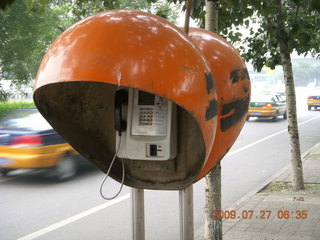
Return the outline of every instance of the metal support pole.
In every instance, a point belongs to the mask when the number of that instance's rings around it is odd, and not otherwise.
[[[179,197],[180,217],[180,240],[193,240],[194,238],[194,228],[193,207],[193,187],[191,184],[191,186],[185,189],[181,190],[179,190]]]
[[[145,238],[145,231],[144,210],[144,190],[142,189],[137,189],[133,188],[131,189],[132,207],[132,226],[133,240],[144,240]]]

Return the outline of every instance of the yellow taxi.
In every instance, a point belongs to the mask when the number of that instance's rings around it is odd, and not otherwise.
[[[274,121],[277,121],[279,116],[282,116],[284,120],[285,119],[287,118],[286,107],[286,101],[282,98],[280,94],[276,93],[263,92],[261,93],[252,95],[250,103],[247,118],[248,121],[251,117],[263,118],[267,117],[271,117]]]
[[[320,108],[320,88],[317,88],[313,90],[313,93],[308,96],[307,100],[308,110],[311,110],[313,108],[315,109]]]
[[[66,180],[71,178],[76,174],[79,164],[85,163],[87,161],[73,149],[46,121],[35,108],[26,108],[22,109],[16,109],[4,116],[0,117],[0,171],[4,177],[9,172],[16,169],[43,169],[47,170],[47,176],[54,177],[59,180]]]

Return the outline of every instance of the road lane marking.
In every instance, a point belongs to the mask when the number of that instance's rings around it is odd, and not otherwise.
[[[226,157],[228,157],[245,150],[258,144],[271,138],[281,134],[285,132],[287,132],[287,128],[272,134],[266,137],[260,139],[256,141],[235,150],[228,153],[227,153]],[[299,127],[307,123],[316,119],[320,118],[320,116],[317,116],[298,124]]]
[[[125,200],[129,198],[130,194],[129,193],[122,196],[108,202],[87,210],[71,217],[65,219],[61,221],[48,226],[44,228],[38,230],[32,233],[19,238],[16,240],[31,240],[41,236],[58,229],[64,226],[79,220],[92,214],[99,211],[116,204]]]
[[[127,194],[111,201],[95,207],[83,212],[46,227],[38,230],[30,234],[29,234],[17,239],[18,240],[31,240],[41,236],[58,229],[64,226],[81,219],[94,213],[104,209],[127,199],[130,197],[130,194]],[[227,154],[227,156],[230,156],[247,149],[260,143],[287,131],[287,129],[284,129],[280,131],[263,138],[245,146],[235,150]],[[316,119],[320,118],[320,116],[315,117],[298,124],[299,127],[307,123]]]
[[[243,196],[236,201],[229,205],[226,210],[230,210],[229,211],[237,209],[240,206],[244,203],[249,200],[249,198],[258,192],[264,187],[266,186],[271,182],[282,174],[286,171],[291,167],[291,163],[289,163],[289,164],[285,166],[277,172],[270,177],[265,181],[259,184],[255,187],[248,193]],[[317,143],[317,144],[313,146],[306,151],[301,155],[302,161],[303,164],[306,159],[306,155],[307,157],[310,153],[311,152],[320,147],[320,143]]]

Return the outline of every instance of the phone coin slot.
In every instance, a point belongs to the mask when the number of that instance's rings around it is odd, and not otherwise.
[[[157,145],[153,144],[150,144],[149,147],[149,154],[150,152],[149,156],[157,156]]]

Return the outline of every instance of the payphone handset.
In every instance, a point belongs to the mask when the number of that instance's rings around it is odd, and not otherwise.
[[[128,91],[128,99],[127,114],[123,114],[124,117],[115,116],[115,119],[123,118],[121,120],[126,116],[126,129],[121,131],[121,136],[116,133],[116,145],[118,148],[120,137],[121,139],[120,149],[117,149],[117,157],[126,158],[134,160],[147,160],[162,161],[175,158],[177,153],[177,134],[176,105],[170,101],[153,94],[139,90],[130,88]],[[119,107],[120,96],[116,101],[115,105]],[[124,110],[115,109],[115,115]],[[125,91],[123,88],[117,91]],[[125,125],[123,122],[117,125]]]

